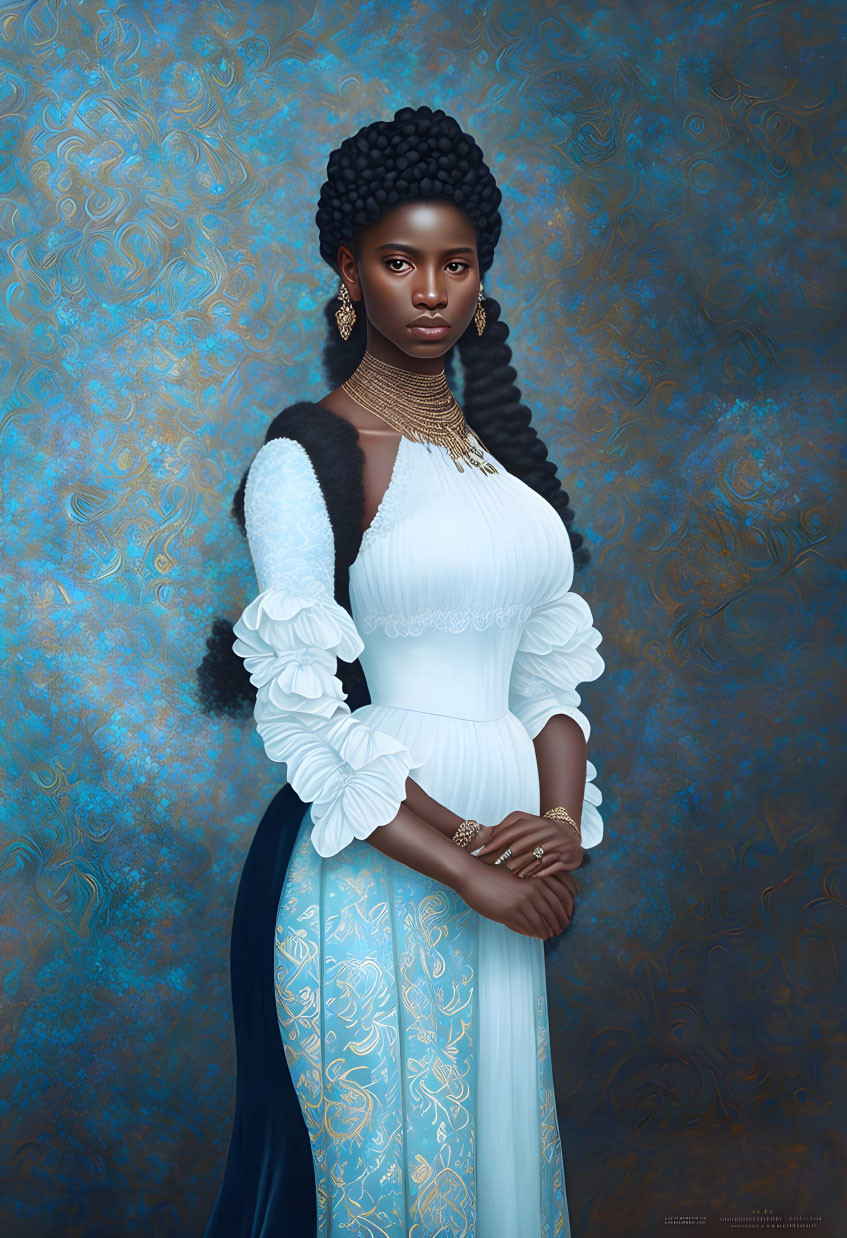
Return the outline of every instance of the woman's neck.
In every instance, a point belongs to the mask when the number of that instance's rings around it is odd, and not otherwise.
[[[463,414],[448,383],[443,368],[436,374],[424,374],[402,369],[375,357],[366,351],[358,367],[342,385],[343,392],[363,408],[397,430],[413,436],[417,433],[429,441],[435,441],[439,432],[459,437],[464,424]]]
[[[444,356],[410,356],[384,337],[369,330],[365,353],[371,358],[408,374],[434,376],[444,373]]]

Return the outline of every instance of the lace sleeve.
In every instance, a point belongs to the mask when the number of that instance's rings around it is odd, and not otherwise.
[[[273,439],[260,449],[249,472],[245,494],[246,529],[260,591],[235,624],[234,651],[242,657],[257,692],[254,716],[269,759],[286,763],[287,778],[297,795],[312,806],[312,843],[321,857],[335,855],[354,838],[365,839],[375,828],[392,821],[405,797],[405,784],[415,759],[406,747],[395,738],[352,716],[336,672],[338,656],[349,662],[356,659],[365,647],[350,615],[334,598],[335,549],[331,523],[316,474],[306,449],[292,439]]]

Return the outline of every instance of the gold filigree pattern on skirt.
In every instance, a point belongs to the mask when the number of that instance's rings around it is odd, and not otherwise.
[[[275,986],[280,1029],[287,1061],[312,1142],[320,1237],[337,1231],[423,1238],[472,1238],[477,1233],[475,1159],[477,1135],[474,1110],[476,963],[479,917],[453,891],[357,840],[332,858],[321,859],[310,843],[311,817],[307,811],[301,826],[280,903],[275,944]],[[535,1004],[538,1121],[542,1136],[542,1234],[555,1238],[567,1235],[563,1169],[550,1068],[546,1000],[542,993]]]

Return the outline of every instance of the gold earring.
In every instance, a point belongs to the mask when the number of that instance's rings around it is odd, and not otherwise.
[[[342,306],[335,312],[335,316],[339,331],[344,341],[348,341],[356,319],[356,314],[346,285],[341,280],[338,295]]]
[[[483,300],[483,286],[481,283],[478,296],[478,304],[474,313],[474,318],[479,336],[481,336],[485,328],[486,322],[486,313]]]

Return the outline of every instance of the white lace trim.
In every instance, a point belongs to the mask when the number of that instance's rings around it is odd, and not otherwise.
[[[502,608],[474,607],[433,609],[412,616],[371,614],[360,619],[357,626],[367,634],[379,627],[384,628],[387,636],[399,636],[420,635],[426,628],[455,633],[464,631],[471,626],[478,631],[483,631],[493,624],[503,627],[512,621],[522,624],[527,620],[532,610],[531,606],[517,603],[511,606]]]

